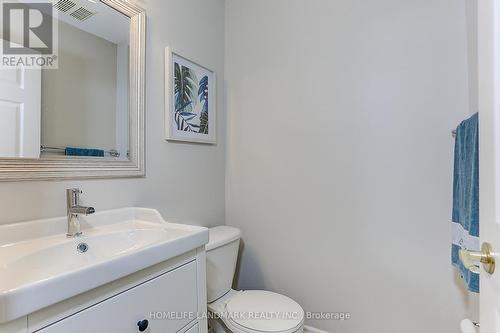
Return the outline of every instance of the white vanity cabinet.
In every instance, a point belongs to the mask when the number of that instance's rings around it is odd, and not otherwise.
[[[98,212],[80,220],[85,227],[80,237],[66,237],[67,216],[0,226],[0,333],[133,333],[137,332],[156,333],[207,333],[206,259],[205,246],[209,239],[208,228],[166,222],[155,209],[127,207],[114,210]]]
[[[134,333],[138,332],[155,333],[207,333],[206,319],[202,316],[206,313],[205,248],[198,248],[175,258],[148,268],[121,279],[43,309],[5,325],[0,325],[0,333]]]
[[[191,262],[170,272],[164,274],[84,310],[39,331],[41,333],[64,333],[71,332],[75,333],[98,332],[118,332],[123,333],[148,332],[177,332],[194,319],[190,314],[196,314],[198,310],[196,276],[196,262]],[[153,321],[151,313],[161,312],[174,313],[180,318],[169,319],[161,318]]]

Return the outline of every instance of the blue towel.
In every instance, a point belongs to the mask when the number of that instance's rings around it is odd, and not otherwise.
[[[85,156],[100,157],[104,157],[104,150],[98,149],[77,148],[73,147],[66,147],[65,150],[65,155],[70,156]]]
[[[468,289],[473,292],[479,293],[479,274],[471,272],[465,268],[459,258],[459,253],[460,249],[464,249],[476,251],[479,250],[479,154],[478,143],[479,139],[478,114],[476,113],[468,119],[462,122],[457,128],[455,142],[453,194],[452,228],[453,232],[452,253],[452,264],[458,268]]]

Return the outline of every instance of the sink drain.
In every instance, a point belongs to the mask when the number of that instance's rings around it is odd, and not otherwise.
[[[77,250],[82,253],[83,253],[87,252],[89,247],[88,246],[86,243],[81,243],[77,245]]]

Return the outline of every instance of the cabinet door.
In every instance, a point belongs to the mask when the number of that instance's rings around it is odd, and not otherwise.
[[[196,262],[191,262],[179,268],[106,300],[38,331],[40,333],[134,333],[138,332],[155,333],[167,333],[176,332],[193,320],[197,316]]]

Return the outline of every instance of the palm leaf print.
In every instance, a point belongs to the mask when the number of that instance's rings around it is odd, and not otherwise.
[[[195,72],[189,68],[178,64],[179,63],[174,63],[174,87],[175,109],[174,117],[178,130],[190,132],[198,132],[200,126],[193,123],[196,116],[192,111],[196,102],[196,94],[198,87],[197,78]]]
[[[209,87],[208,82],[209,84],[208,76],[204,76],[200,81],[198,91],[199,100],[203,105],[202,111],[200,117],[200,124],[199,133],[208,134],[209,127],[208,126],[209,116],[208,118],[209,102]]]
[[[196,75],[193,70],[189,69],[188,67],[182,66],[175,62],[174,67],[174,89],[175,103],[176,111],[180,110],[182,106],[189,102],[196,103],[195,94],[197,87],[197,80]]]

